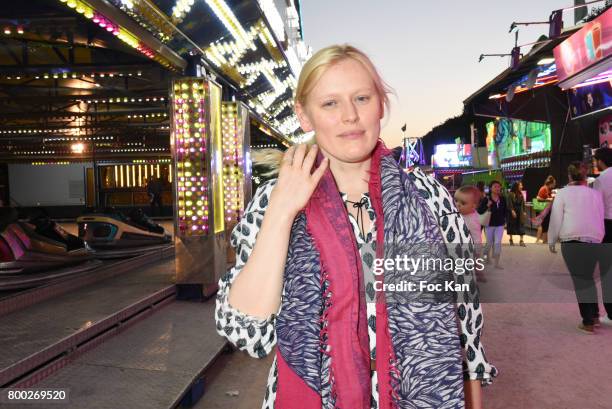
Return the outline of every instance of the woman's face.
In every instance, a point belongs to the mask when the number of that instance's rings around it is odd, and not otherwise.
[[[501,185],[497,183],[494,183],[491,187],[491,191],[496,194],[499,194],[501,190]]]
[[[523,190],[523,185],[521,181],[520,183],[519,181],[517,190],[520,192]]]
[[[379,137],[380,131],[380,121],[383,115],[382,101],[376,90],[374,82],[370,74],[359,61],[351,59],[344,59],[327,68],[308,95],[305,105],[296,104],[296,111],[303,130],[307,132],[314,131],[317,143],[325,155],[332,160],[348,163],[355,163],[362,162],[370,157]]]

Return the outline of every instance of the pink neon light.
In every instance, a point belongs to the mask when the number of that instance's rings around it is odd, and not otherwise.
[[[607,82],[612,81],[612,77],[608,77],[604,78],[601,78],[583,82],[571,88],[574,89],[583,87]]]

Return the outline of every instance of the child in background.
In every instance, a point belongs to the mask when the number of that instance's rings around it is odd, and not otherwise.
[[[480,257],[482,249],[482,230],[479,215],[476,210],[480,200],[481,196],[479,189],[474,186],[468,185],[470,186],[462,186],[456,191],[454,196],[457,209],[464,219],[472,237],[474,244],[474,257],[476,258]],[[481,272],[477,270],[476,275],[477,281],[486,282],[486,281]]]
[[[478,245],[482,244],[481,227],[479,216],[476,210],[480,197],[480,191],[474,186],[461,186],[455,193],[455,200],[456,206],[459,212],[463,217],[470,231],[474,243]]]

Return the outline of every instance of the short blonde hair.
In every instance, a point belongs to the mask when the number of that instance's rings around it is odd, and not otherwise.
[[[324,48],[318,51],[304,64],[299,77],[294,99],[294,103],[298,103],[305,105],[309,94],[326,70],[331,66],[339,62],[347,59],[351,59],[360,63],[369,73],[374,83],[376,91],[386,110],[389,108],[390,103],[388,95],[391,91],[390,87],[385,83],[370,59],[364,52],[348,44],[332,45]]]
[[[368,56],[360,50],[348,44],[334,45],[326,47],[316,52],[304,65],[300,73],[294,98],[294,104],[300,103],[301,105],[305,105],[309,94],[315,86],[318,81],[329,67],[343,60],[350,59],[357,61],[366,69],[371,76],[377,93],[385,111],[389,111],[390,103],[388,94],[392,92],[391,88],[385,83]],[[284,152],[274,149],[259,149],[252,152],[252,159],[255,164],[263,166],[269,170],[263,173],[263,176],[269,177],[278,173],[278,168]],[[314,138],[307,143],[314,144]]]

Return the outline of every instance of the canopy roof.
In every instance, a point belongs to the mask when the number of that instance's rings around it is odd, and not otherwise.
[[[247,103],[255,120],[278,142],[287,142],[286,137],[302,134],[292,110],[292,97],[299,63],[285,34],[281,40],[256,1],[196,0],[187,12],[172,14],[176,7],[190,1],[153,0],[27,0],[3,6],[0,39],[0,159],[9,160],[73,157],[70,145],[76,141],[86,142],[85,156],[95,141],[97,154],[104,156],[169,155],[168,89],[171,79],[183,75],[194,75],[197,64],[224,86],[224,100],[237,99]]]

